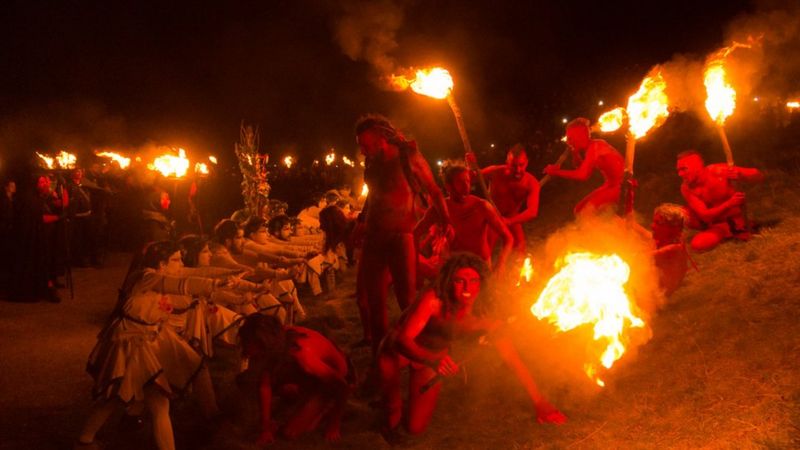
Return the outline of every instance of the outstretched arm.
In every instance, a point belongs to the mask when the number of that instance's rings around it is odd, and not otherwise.
[[[498,336],[492,341],[499,354],[504,361],[513,371],[517,378],[522,384],[532,402],[533,402],[537,415],[537,419],[539,423],[547,423],[562,424],[566,422],[567,418],[541,395],[533,378],[518,353],[512,342],[506,337]]]

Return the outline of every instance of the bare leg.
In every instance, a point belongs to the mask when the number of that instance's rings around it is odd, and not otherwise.
[[[509,229],[512,234],[514,239],[513,244],[513,252],[518,256],[524,256],[527,248],[526,244],[526,240],[522,224],[519,223],[512,225]]]
[[[82,443],[88,444],[94,441],[96,434],[117,406],[121,406],[123,404],[116,399],[104,400],[99,400],[93,405],[88,418],[84,426],[78,439]]]
[[[416,250],[412,234],[409,233],[400,235],[395,237],[396,240],[391,247],[393,253],[389,255],[389,266],[395,293],[400,309],[404,310],[413,302],[416,291]]]
[[[621,191],[620,186],[601,186],[600,188],[596,189],[589,194],[577,204],[574,210],[574,214],[577,216],[585,212],[599,211],[600,210],[607,207],[612,207],[618,203]]]
[[[385,417],[384,422],[384,426],[387,431],[395,429],[400,423],[402,416],[402,407],[401,378],[400,371],[403,365],[400,356],[382,351],[378,358],[378,365],[380,373],[381,389]]]
[[[362,256],[364,265],[364,277],[369,309],[368,315],[370,322],[373,355],[377,355],[378,346],[388,330],[388,318],[386,300],[388,289],[388,278],[386,274],[388,268],[384,262],[383,255],[373,252],[369,252],[365,250]]]
[[[175,448],[173,431],[171,421],[169,414],[169,399],[156,387],[151,385],[145,388],[145,403],[152,417],[154,438],[157,446],[160,450],[174,450]]]
[[[419,434],[425,431],[431,419],[436,406],[441,389],[442,383],[438,383],[424,393],[420,392],[421,388],[437,374],[430,367],[422,367],[414,368],[412,365],[409,387],[409,407],[408,430],[410,434]]]

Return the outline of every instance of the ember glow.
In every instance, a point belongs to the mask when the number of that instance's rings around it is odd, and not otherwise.
[[[523,265],[520,271],[520,276],[517,285],[518,287],[522,285],[523,279],[526,283],[530,282],[533,275],[533,268],[530,257],[526,257],[524,261]]]
[[[599,117],[597,122],[599,126],[600,131],[607,133],[617,131],[621,126],[625,117],[625,109],[621,107],[618,107],[604,113]]]
[[[188,171],[190,163],[186,156],[185,149],[179,148],[177,155],[168,153],[159,156],[151,163],[147,165],[148,169],[160,172],[163,176],[180,178],[185,176]]]
[[[793,110],[800,109],[800,101],[790,101],[786,103],[786,107],[791,110]]]
[[[108,158],[118,163],[121,169],[127,169],[130,165],[131,159],[114,152],[103,151],[95,154],[98,156]]]
[[[343,156],[342,159],[343,163],[348,166],[353,167],[355,166],[355,162],[351,160],[346,156]]]
[[[213,164],[218,164],[218,161],[216,157],[217,156],[211,155],[208,158],[208,160]]]
[[[390,83],[396,88],[400,90],[404,90],[410,87],[416,93],[438,99],[443,99],[447,97],[452,90],[454,85],[453,80],[450,74],[445,68],[435,67],[434,68],[417,70],[414,79],[410,79],[404,76],[391,76]]]
[[[331,151],[330,153],[325,156],[325,159],[326,165],[330,166],[331,165],[335,162],[336,157],[335,152]]]
[[[593,329],[593,340],[605,343],[605,349],[597,356],[597,360],[585,362],[584,370],[588,377],[601,387],[605,383],[597,376],[600,364],[608,370],[624,354],[627,339],[625,333],[629,328],[641,328],[645,325],[644,321],[632,312],[632,304],[625,291],[625,287],[630,275],[630,266],[616,254],[602,255],[585,253],[569,253],[555,264],[559,271],[549,280],[536,302],[531,307],[531,312],[539,319],[545,319],[563,333],[585,325],[591,325]]]
[[[736,98],[736,92],[728,82],[723,60],[718,59],[709,63],[705,69],[704,78],[704,84],[706,88],[707,97],[705,101],[705,106],[712,119],[719,125],[723,125],[725,121],[733,112],[735,108]]]
[[[660,125],[665,121],[669,114],[668,107],[668,98],[665,92],[666,83],[659,69],[652,75],[645,77],[636,93],[630,96],[628,100],[627,111],[629,126],[629,131],[634,138],[638,139],[646,135],[651,129]]]
[[[284,165],[288,168],[291,168],[294,163],[294,160],[292,156],[286,156],[283,160]]]
[[[360,194],[361,197],[365,197],[368,195],[369,191],[368,185],[365,183],[363,183],[362,186]]]

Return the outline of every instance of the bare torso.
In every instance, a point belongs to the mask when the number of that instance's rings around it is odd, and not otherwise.
[[[498,168],[498,170],[492,172],[489,178],[489,187],[490,195],[500,214],[504,217],[510,217],[518,213],[536,182],[535,178],[531,174],[526,173],[518,180],[511,176],[505,169]]]
[[[406,175],[402,167],[403,163],[400,157],[386,160],[379,156],[368,162],[365,171],[365,180],[369,188],[369,204],[366,217],[366,233],[379,233],[383,232],[404,233],[412,233],[416,220],[414,201],[415,195],[410,186]]]
[[[603,140],[597,139],[593,139],[587,152],[594,151],[596,155],[595,166],[600,172],[604,178],[604,185],[609,186],[619,186],[622,180],[624,168],[624,160],[621,154],[614,149],[613,147]]]
[[[720,205],[729,199],[735,192],[735,190],[726,177],[725,173],[728,169],[727,164],[713,164],[706,167],[705,175],[696,182],[691,184],[684,183],[682,187],[682,191],[687,192],[700,200],[705,204],[707,208],[712,208]],[[721,221],[733,216],[740,214],[740,208],[728,208],[716,218],[713,222]]]
[[[469,194],[462,202],[456,202],[451,199],[446,200],[455,231],[455,236],[451,246],[451,250],[472,252],[489,263],[491,259],[491,251],[487,239],[487,232],[489,228],[489,214],[491,206],[485,200]]]

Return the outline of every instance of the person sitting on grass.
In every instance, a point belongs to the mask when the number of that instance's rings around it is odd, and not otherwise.
[[[340,440],[340,423],[347,399],[356,378],[353,368],[345,354],[332,342],[314,330],[296,326],[284,326],[274,317],[253,315],[246,318],[239,332],[243,357],[248,359],[248,368],[237,377],[237,382],[245,391],[257,391],[260,400],[261,416],[261,431],[256,443],[263,445],[274,441],[276,433],[287,439],[294,439],[304,433],[315,430],[321,423],[325,423],[324,437],[329,441]],[[272,420],[273,400],[278,395],[283,402],[293,398],[296,407],[282,426]]]
[[[691,239],[691,248],[696,251],[707,251],[713,249],[724,240],[734,238],[741,240],[749,240],[751,235],[744,211],[745,205],[745,194],[737,190],[735,184],[738,180],[751,183],[761,182],[764,177],[758,169],[729,166],[723,163],[706,165],[700,153],[694,150],[689,150],[678,154],[677,173],[683,180],[681,192],[686,202],[689,215],[688,227],[700,231]]]
[[[434,378],[454,376],[461,368],[449,355],[449,347],[454,340],[486,336],[494,345],[501,357],[513,371],[524,387],[535,408],[538,422],[562,424],[567,418],[544,398],[510,340],[496,331],[502,322],[486,317],[489,307],[480,290],[488,274],[487,264],[479,257],[470,253],[455,253],[446,261],[432,287],[422,293],[418,298],[403,314],[381,344],[378,359],[385,416],[382,433],[389,443],[395,440],[402,417],[401,370],[407,366],[410,370],[407,429],[412,435],[424,432],[432,417],[441,389],[441,382],[436,382]]]

